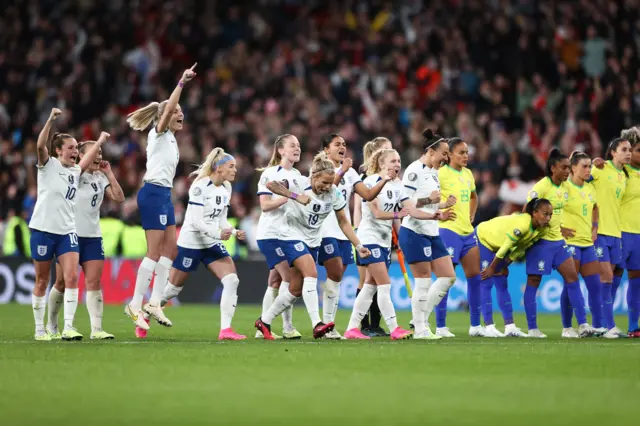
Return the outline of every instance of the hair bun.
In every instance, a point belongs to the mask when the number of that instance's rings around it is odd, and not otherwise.
[[[424,130],[422,134],[424,138],[429,139],[433,138],[434,136],[434,132],[429,128],[428,128]]]
[[[553,148],[549,153],[549,157],[557,157],[562,156],[562,155],[561,151],[557,148]]]

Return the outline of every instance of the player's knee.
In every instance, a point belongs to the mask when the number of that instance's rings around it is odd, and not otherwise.
[[[529,275],[527,279],[527,286],[534,287],[539,287],[541,282],[541,276],[539,275]]]
[[[74,269],[75,270],[65,273],[64,278],[66,287],[69,288],[77,288],[78,286],[78,274],[76,270]]]
[[[35,280],[34,287],[34,293],[39,293],[46,292],[49,282],[49,276],[37,276]]]
[[[224,276],[221,281],[224,287],[232,288],[233,289],[237,289],[239,285],[239,278],[236,273],[231,273]]]
[[[338,271],[332,270],[334,271],[327,271],[327,278],[331,280],[336,282],[340,282],[342,279],[342,271]]]
[[[609,270],[605,270],[601,272],[601,281],[609,283],[613,281],[613,273]]]
[[[93,279],[89,280],[86,280],[85,283],[87,291],[95,291],[100,290],[100,280],[98,279]]]

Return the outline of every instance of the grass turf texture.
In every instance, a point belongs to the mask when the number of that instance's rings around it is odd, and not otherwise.
[[[219,309],[208,306],[184,306],[166,310],[175,327],[166,330],[153,322],[148,341],[135,340],[131,321],[123,315],[121,306],[105,307],[104,329],[116,335],[116,341],[90,341],[86,306],[79,306],[75,324],[85,337],[83,342],[33,342],[33,315],[29,306],[0,305],[0,417],[5,425],[130,425],[252,424],[297,425],[328,424],[407,425],[411,424],[504,425],[576,424],[593,425],[635,423],[640,392],[640,340],[623,339],[609,341],[602,339],[560,340],[561,326],[559,316],[539,316],[540,328],[550,336],[546,340],[518,339],[472,339],[467,337],[468,317],[466,313],[450,313],[449,323],[457,338],[440,342],[390,341],[381,337],[370,341],[313,341],[307,312],[301,307],[294,312],[294,322],[305,337],[302,341],[267,342],[254,339],[253,323],[259,314],[258,306],[239,306],[234,320],[235,330],[251,337],[247,341],[218,343]],[[340,311],[337,323],[342,333],[350,312]],[[409,312],[398,313],[401,324],[408,324]],[[280,332],[281,320],[274,323],[274,331]],[[626,324],[626,318],[621,317],[618,324]],[[523,316],[516,323],[526,324]]]

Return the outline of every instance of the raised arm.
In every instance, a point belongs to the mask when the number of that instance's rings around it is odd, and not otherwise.
[[[53,124],[62,113],[60,109],[56,108],[52,108],[50,115],[42,129],[38,137],[37,142],[37,152],[38,166],[43,166],[49,160],[49,155],[47,146],[50,139],[50,135]]]
[[[125,199],[123,191],[112,170],[109,162],[103,160],[100,164],[100,169],[105,175],[109,182],[109,186],[104,190],[108,198],[119,203],[123,203]]]
[[[273,193],[289,199],[292,199],[303,205],[307,205],[311,201],[310,197],[304,194],[299,194],[292,192],[287,188],[280,182],[276,181],[271,181],[266,184],[266,187]]]
[[[89,168],[94,161],[98,154],[102,145],[110,136],[110,134],[102,131],[96,143],[92,145],[86,153],[82,158],[79,163],[82,172]]]
[[[197,64],[196,62],[190,69],[185,70],[182,77],[170,96],[162,115],[156,127],[156,132],[159,134],[164,133],[167,129],[172,115],[179,101],[184,84],[185,84],[196,76],[196,73],[193,71]]]
[[[340,170],[336,173],[334,180],[334,185],[338,186],[339,185],[341,180],[344,176],[349,170],[352,167],[353,161],[351,158],[345,158],[342,163],[341,166]]]

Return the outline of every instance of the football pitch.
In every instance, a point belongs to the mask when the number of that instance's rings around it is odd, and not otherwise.
[[[210,306],[183,306],[166,310],[175,327],[167,330],[154,323],[146,342],[134,339],[131,321],[123,315],[121,306],[105,307],[104,329],[116,335],[116,341],[90,341],[88,320],[85,305],[79,307],[75,326],[86,336],[83,342],[33,342],[33,318],[30,306],[2,305],[0,309],[0,420],[6,425],[193,425],[197,424],[270,425],[411,425],[415,424],[466,425],[599,425],[635,424],[640,393],[640,340],[622,339],[611,341],[600,339],[560,340],[560,316],[539,316],[540,328],[550,336],[545,340],[515,339],[490,340],[467,337],[468,315],[464,313],[449,314],[450,327],[460,337],[440,342],[405,341],[393,342],[381,337],[368,341],[313,341],[307,311],[297,306],[293,321],[306,338],[302,340],[267,342],[254,339],[253,323],[259,314],[259,306],[239,306],[234,321],[234,329],[250,337],[244,342],[217,342],[219,310]],[[339,331],[343,332],[350,312],[340,310],[337,322]],[[410,312],[398,312],[400,323],[407,325]],[[274,322],[274,331],[281,332],[281,320]],[[516,318],[520,326],[527,325],[523,316]],[[626,325],[626,318],[618,317],[619,325]]]

